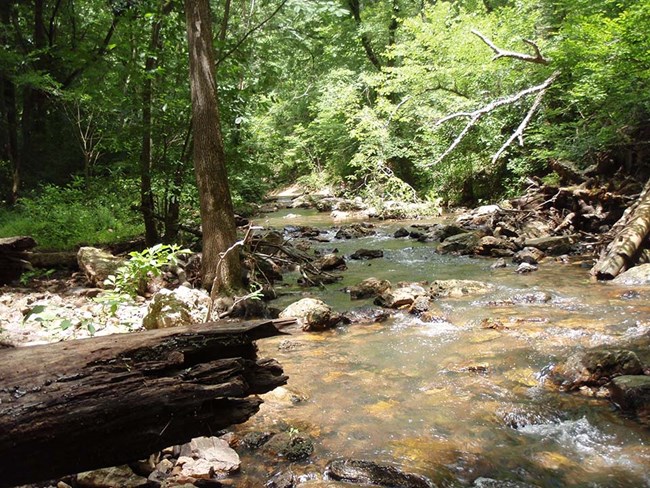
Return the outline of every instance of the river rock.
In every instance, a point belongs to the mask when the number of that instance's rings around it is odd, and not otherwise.
[[[432,306],[432,302],[429,296],[422,295],[415,298],[415,299],[407,311],[411,314],[418,316],[418,317],[427,312],[431,311]]]
[[[409,231],[405,228],[404,227],[400,227],[393,235],[394,238],[400,238],[407,237],[410,235]]]
[[[241,441],[242,445],[249,449],[254,450],[259,448],[267,442],[274,434],[271,432],[266,432],[254,431],[248,433],[244,435]]]
[[[350,258],[354,260],[365,260],[381,258],[385,255],[382,250],[363,249],[359,249],[353,253]]]
[[[429,291],[430,296],[434,298],[442,298],[468,296],[466,295],[484,294],[494,289],[492,284],[471,280],[451,280],[437,280],[432,282]]]
[[[573,236],[546,236],[537,238],[527,239],[525,241],[525,247],[533,247],[543,251],[547,254],[554,255],[561,255],[570,252],[573,242]]]
[[[329,271],[337,269],[342,270],[346,269],[346,264],[345,259],[341,256],[331,253],[323,256],[314,262],[313,265],[322,271]]]
[[[386,280],[381,280],[371,277],[364,280],[358,284],[349,288],[348,289],[351,299],[355,300],[375,297],[391,289],[391,283]]]
[[[479,240],[478,244],[474,250],[475,253],[479,255],[497,257],[508,257],[513,255],[518,247],[512,242],[503,238],[491,236],[484,236]]]
[[[272,476],[266,484],[265,487],[268,488],[291,488],[295,487],[296,482],[296,478],[294,474],[290,471],[280,471]]]
[[[474,488],[538,488],[538,486],[516,481],[504,480],[499,480],[488,478],[482,478],[477,478],[472,486]]]
[[[210,304],[210,296],[203,290],[195,289],[184,286],[180,286],[174,290],[170,290],[164,288],[155,294],[150,302],[146,316],[143,319],[143,326],[148,330],[179,326],[185,326],[206,321],[208,311]]]
[[[395,289],[387,290],[375,298],[374,304],[382,307],[396,309],[411,305],[417,297],[424,295],[428,292],[419,284],[410,284]]]
[[[512,261],[514,264],[526,263],[534,265],[538,264],[540,260],[544,258],[545,256],[544,252],[536,248],[532,247],[526,247],[514,254]]]
[[[352,483],[361,484],[367,484],[385,487],[398,488],[435,488],[434,484],[422,476],[405,472],[398,468],[390,465],[384,465],[369,461],[364,460],[346,459],[339,459],[328,462],[325,472],[326,477],[330,479]]]
[[[592,350],[584,353],[579,353],[568,358],[566,362],[555,367],[548,378],[564,390],[574,390],[584,386],[603,386],[615,377],[626,375],[643,375],[643,366],[638,357],[634,352],[627,350]]]
[[[89,282],[94,286],[104,288],[104,281],[111,275],[115,275],[118,268],[125,263],[125,259],[114,256],[110,253],[94,247],[81,247],[77,254],[77,259],[80,269],[85,275]]]
[[[650,425],[650,376],[644,375],[623,375],[613,379],[609,386],[611,400],[616,404],[624,411],[634,413],[639,420],[646,425]]]
[[[521,262],[518,266],[515,271],[519,274],[527,274],[538,270],[538,266],[536,265],[525,262]]]
[[[273,436],[263,447],[264,451],[285,459],[289,461],[296,461],[308,458],[313,453],[314,447],[313,441],[307,434],[290,431],[279,433]]]
[[[133,488],[148,485],[149,481],[145,478],[137,475],[132,471],[130,467],[126,465],[113,467],[84,472],[78,474],[76,480],[78,486],[89,488],[112,488],[116,487]]]
[[[489,267],[492,269],[496,269],[503,268],[507,267],[507,264],[504,258],[499,258]]]
[[[335,235],[335,238],[340,239],[347,239],[358,238],[376,234],[376,232],[373,228],[372,224],[350,224],[352,225],[341,227]]]
[[[290,305],[279,314],[279,318],[296,318],[303,331],[318,331],[327,329],[336,326],[342,319],[341,315],[332,311],[331,307],[320,300],[311,298],[304,298]]]
[[[627,285],[645,285],[650,284],[650,263],[642,264],[629,269],[622,273],[612,280],[612,283]]]
[[[385,310],[369,306],[357,308],[344,312],[343,315],[349,323],[356,324],[369,324],[382,322],[388,319],[391,315]]]
[[[238,471],[240,467],[240,460],[238,454],[229,446],[228,442],[217,437],[200,437],[191,440],[190,442],[182,445],[180,449],[180,456],[176,464],[182,465],[181,475],[196,478],[210,478],[216,474],[228,474]]]
[[[469,254],[473,254],[480,240],[479,234],[475,232],[464,232],[464,233],[453,235],[443,240],[437,247],[437,252],[444,254],[452,253],[464,255]]]

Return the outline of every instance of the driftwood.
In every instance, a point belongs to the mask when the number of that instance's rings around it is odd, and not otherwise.
[[[3,466],[0,486],[9,486],[53,478],[90,469],[121,464],[143,458],[165,447],[185,442],[194,437],[213,434],[229,425],[245,421],[258,410],[261,400],[250,395],[267,392],[286,382],[281,366],[273,359],[257,359],[255,340],[279,334],[276,325],[285,325],[287,321],[245,322],[239,325],[216,323],[64,342],[49,345],[0,350],[0,457]]]
[[[612,229],[615,233],[615,237],[605,249],[591,271],[592,275],[599,279],[613,279],[621,272],[634,265],[650,232],[650,179],[635,204],[630,207]]]

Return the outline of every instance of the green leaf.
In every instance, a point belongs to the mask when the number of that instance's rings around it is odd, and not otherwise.
[[[72,326],[72,322],[68,319],[65,319],[61,321],[59,325],[60,325],[61,330],[66,330]]]

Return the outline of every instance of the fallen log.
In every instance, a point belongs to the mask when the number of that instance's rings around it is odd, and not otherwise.
[[[0,238],[0,285],[8,284],[17,279],[26,271],[32,271],[32,265],[22,257],[23,251],[26,251],[36,246],[36,242],[32,237],[26,236],[13,236],[15,237]]]
[[[650,233],[650,180],[649,180],[639,198],[632,207],[628,209],[614,227],[617,233],[614,238],[601,254],[600,258],[591,270],[591,274],[600,280],[607,280],[615,278],[619,273],[634,265],[643,244]]]
[[[281,367],[274,359],[257,359],[255,340],[280,334],[275,325],[286,325],[287,321],[268,320],[238,324],[208,323],[189,327],[166,329],[63,342],[49,345],[0,350],[0,457],[3,466],[0,483],[3,487],[49,479],[86,470],[122,464],[143,458],[165,447],[186,442],[194,437],[212,434],[232,424],[244,422],[258,410],[261,400],[251,395],[267,392],[287,382]]]

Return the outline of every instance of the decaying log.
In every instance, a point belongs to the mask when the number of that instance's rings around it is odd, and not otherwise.
[[[245,421],[258,410],[261,400],[251,395],[267,392],[286,382],[281,366],[273,359],[257,359],[255,340],[280,334],[276,327],[287,322],[268,320],[233,325],[215,322],[183,328],[174,328],[63,342],[49,345],[0,350],[0,457],[3,466],[0,486],[7,486],[53,478],[90,469],[121,464],[143,458],[167,446],[183,443],[194,437],[213,434],[229,425]]]
[[[643,244],[650,233],[650,180],[649,180],[636,203],[628,209],[614,227],[617,233],[611,243],[606,247],[598,261],[591,270],[592,275],[601,280],[613,279],[621,272],[633,266]]]

